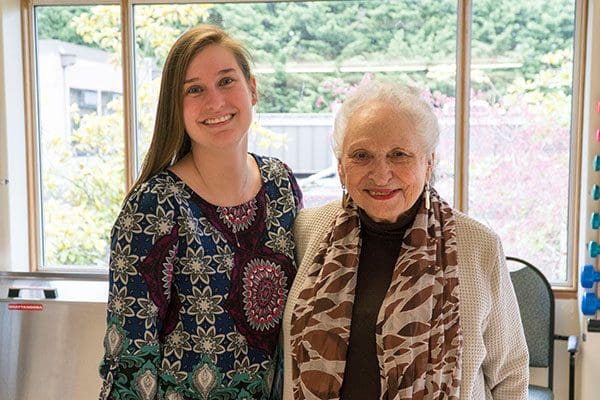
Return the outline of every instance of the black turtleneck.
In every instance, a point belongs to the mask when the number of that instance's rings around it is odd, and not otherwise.
[[[421,201],[419,201],[395,223],[379,223],[372,220],[363,210],[359,209],[359,213],[361,225],[361,246],[350,332],[349,344],[343,381],[340,393],[341,400],[370,399],[378,399],[380,395],[380,366],[377,358],[376,343],[376,326],[378,314],[391,281],[395,264],[398,258],[403,238],[407,228],[412,225]]]

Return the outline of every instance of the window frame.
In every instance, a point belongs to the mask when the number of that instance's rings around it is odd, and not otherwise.
[[[120,7],[121,15],[122,70],[123,78],[123,125],[125,160],[125,190],[133,185],[137,168],[135,130],[136,110],[134,86],[135,80],[133,34],[134,29],[133,6],[138,5],[165,4],[163,0],[21,0],[22,47],[24,76],[24,82],[27,182],[29,271],[38,271],[42,257],[40,179],[38,170],[39,160],[39,145],[37,141],[37,103],[34,7],[58,5],[115,5]],[[584,107],[584,98],[587,32],[589,0],[575,0],[575,16],[570,147],[567,232],[567,283],[553,286],[556,297],[573,298],[577,295],[579,248],[581,186],[582,134]],[[456,83],[454,190],[454,208],[467,213],[468,198],[469,116],[470,105],[469,101],[470,85],[472,0],[457,0]],[[210,3],[252,3],[258,0],[211,0]],[[169,4],[202,3],[197,0],[170,0]],[[263,2],[293,2],[302,0],[259,0]],[[103,274],[107,271],[94,271]]]

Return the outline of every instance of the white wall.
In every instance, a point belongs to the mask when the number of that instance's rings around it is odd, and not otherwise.
[[[9,211],[7,206],[8,202],[8,188],[6,180],[8,179],[8,163],[6,158],[7,150],[6,128],[5,124],[6,118],[6,108],[3,94],[0,92],[0,266],[10,258],[10,249],[9,251],[10,241],[7,227],[4,222],[8,220]],[[3,41],[0,41],[0,83],[4,81],[2,78],[4,75],[3,58],[4,50]],[[4,24],[2,20],[4,15],[0,8],[0,32],[2,32]],[[1,84],[0,88],[4,88]]]
[[[580,331],[579,324],[579,313],[578,302],[574,299],[557,299],[555,303],[556,322],[555,320],[556,333],[562,335],[578,335]],[[564,341],[555,341],[554,352],[554,384],[555,400],[568,400],[569,353],[567,351],[567,343]],[[530,375],[530,383],[545,386],[547,381],[547,369],[532,369]],[[577,378],[575,391],[576,399],[585,400],[598,400],[595,398],[581,397],[581,392]],[[576,378],[578,373],[580,374],[580,366],[576,364]],[[581,357],[577,357],[577,362]]]
[[[25,147],[25,134],[23,88],[23,72],[21,52],[20,0],[1,0],[0,5],[0,179],[8,179],[9,183],[5,185],[0,184],[0,270],[9,270],[24,271],[28,270],[27,222],[26,172]]]

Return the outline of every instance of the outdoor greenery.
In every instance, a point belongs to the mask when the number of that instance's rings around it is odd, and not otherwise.
[[[37,12],[35,16],[37,21],[36,26],[39,39],[54,39],[76,44],[88,45],[76,31],[76,26],[71,23],[74,18],[82,14],[90,12],[91,7],[61,7],[49,7],[38,8]]]
[[[389,72],[382,75],[440,91],[449,96],[454,96],[454,65],[456,41],[456,0],[359,1],[343,0],[309,3],[271,3],[192,5],[160,5],[136,6],[136,39],[139,57],[152,57],[159,71],[170,46],[185,29],[202,21],[220,25],[250,48],[257,65],[273,67],[275,73],[262,76],[260,112],[324,112],[334,96],[322,83],[342,78],[347,84],[357,83],[362,77],[361,71],[351,74],[335,71],[328,73],[285,73],[286,65],[301,63],[309,66],[386,65],[424,67],[411,72]],[[541,56],[571,49],[574,27],[571,0],[498,1],[480,0],[475,4],[472,47],[473,63],[507,61],[523,64],[516,72],[513,68],[495,70],[492,96],[499,98],[517,76],[529,81],[546,67]],[[120,56],[119,7],[44,7],[39,13],[40,35],[101,48]],[[476,73],[475,88],[490,92],[489,82]]]
[[[185,29],[201,22],[218,24],[247,45],[255,58],[260,96],[257,112],[282,113],[294,112],[309,113],[330,112],[360,80],[374,76],[402,81],[424,88],[441,119],[454,117],[457,3],[451,0],[412,0],[348,1],[232,4],[136,5],[135,12],[136,64],[151,63],[152,77],[137,86],[138,128],[146,134],[152,130],[160,70],[170,46]],[[506,247],[526,258],[537,257],[550,279],[565,280],[566,228],[570,112],[574,19],[574,0],[477,0],[473,9],[472,46],[471,195],[472,214],[490,223],[502,236]],[[117,214],[123,193],[122,105],[119,99],[110,103],[114,114],[81,116],[80,126],[69,142],[55,134],[45,154],[54,154],[44,173],[44,203],[46,220],[46,260],[47,264],[105,265],[108,246],[108,232]],[[118,6],[43,6],[37,12],[38,37],[57,39],[102,49],[112,54],[114,63],[120,63],[120,12]],[[97,157],[77,159],[74,145],[97,147]],[[453,128],[440,143],[453,147]],[[531,165],[554,172],[545,180]],[[528,238],[513,233],[526,229]],[[444,167],[450,176],[452,165]],[[532,195],[541,196],[533,203]]]

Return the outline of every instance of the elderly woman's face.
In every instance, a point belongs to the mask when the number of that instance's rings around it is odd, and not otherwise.
[[[378,222],[396,222],[400,216],[415,204],[431,174],[433,155],[426,152],[426,147],[420,136],[416,134],[413,122],[387,103],[375,102],[352,114],[348,122],[338,167],[341,181],[356,204],[365,211],[370,218]]]

